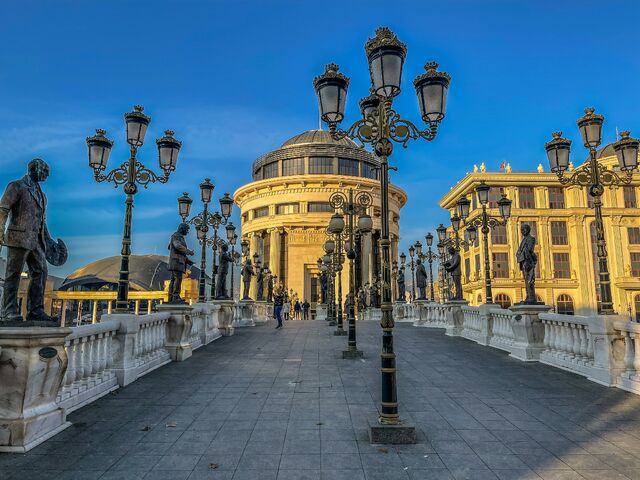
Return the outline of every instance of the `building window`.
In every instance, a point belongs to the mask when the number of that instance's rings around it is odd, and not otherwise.
[[[491,208],[498,208],[498,203],[497,203],[502,197],[503,192],[504,194],[504,188],[500,187],[491,187],[489,192],[489,196],[488,207]]]
[[[560,294],[557,299],[557,314],[574,315],[575,312],[573,299],[569,295],[565,294]]]
[[[509,268],[508,253],[500,252],[492,253],[493,265],[493,278],[509,278]]]
[[[265,232],[262,237],[262,252],[263,266],[266,268],[270,267],[270,257],[271,247],[270,243],[271,237],[269,233]]]
[[[465,277],[467,282],[469,281],[470,273],[471,273],[470,262],[470,258],[465,258]]]
[[[635,317],[636,321],[639,322],[640,322],[640,294],[639,294],[634,297]]]
[[[477,302],[479,306],[482,302],[482,296],[483,295],[479,294],[477,296]]]
[[[567,225],[565,221],[551,221],[551,241],[552,245],[568,245]]]
[[[241,219],[242,217],[242,221],[241,223],[243,224],[247,222],[248,220],[248,213],[246,212],[242,214]]]
[[[311,304],[318,303],[319,301],[319,286],[318,277],[314,275],[313,274],[310,278],[310,302]]]
[[[562,278],[566,279],[571,278],[571,271],[570,264],[569,253],[553,253],[554,278]]]
[[[535,202],[534,191],[533,187],[518,187],[519,205],[520,209],[531,209],[535,208]]]
[[[288,256],[288,232],[283,232],[280,236],[280,251],[279,268],[280,274],[278,280],[283,286],[286,290],[287,284],[287,278]]]
[[[475,264],[476,280],[479,279],[480,275],[481,268],[480,255],[481,254],[476,254],[475,257]]]
[[[493,245],[507,245],[507,234],[506,225],[497,225],[492,228],[491,235],[491,241]]]
[[[294,214],[299,213],[299,204],[297,203],[291,203],[287,204],[280,204],[276,205],[276,214],[280,215],[287,214]]]
[[[631,275],[634,277],[640,277],[640,252],[631,252],[630,255]]]
[[[333,163],[333,157],[310,157],[309,160],[309,174],[334,174]]]
[[[313,213],[319,213],[324,212],[333,213],[334,211],[333,207],[327,202],[309,202],[308,205],[308,212]]]
[[[628,238],[629,244],[635,245],[639,245],[640,243],[640,227],[628,227],[627,230],[628,234]]]
[[[634,186],[623,186],[624,208],[637,208],[636,190]]]
[[[500,305],[501,308],[506,309],[510,307],[512,303],[511,304],[511,300],[509,296],[503,293],[500,293],[496,295],[495,299],[495,303]]]
[[[378,168],[375,166],[371,164],[364,162],[362,164],[362,175],[363,177],[377,180],[378,178]]]
[[[564,189],[561,187],[548,187],[549,201],[549,208],[554,209],[565,209],[565,202]]]
[[[339,175],[355,176],[359,176],[359,163],[357,160],[342,158],[338,158]]]
[[[269,215],[269,208],[267,207],[262,207],[254,210],[254,218],[256,218],[265,217]]]
[[[262,170],[263,172],[263,179],[273,178],[278,176],[278,162],[273,162],[263,166]]]
[[[304,158],[295,158],[293,159],[287,159],[283,160],[282,167],[282,176],[299,175],[304,175]]]
[[[597,254],[597,236],[595,224],[595,220],[590,223],[590,233],[591,249],[594,275],[596,296],[597,302],[597,309],[599,313],[601,310],[600,286],[599,265],[599,260]]]

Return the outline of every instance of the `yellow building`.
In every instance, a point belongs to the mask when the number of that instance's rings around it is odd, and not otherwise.
[[[477,170],[465,176],[440,200],[440,206],[453,213],[458,199],[464,195],[472,200],[469,220],[482,213],[474,191],[481,180],[492,187],[489,214],[499,216],[496,203],[503,191],[513,203],[511,217],[505,227],[494,228],[489,235],[489,245],[494,303],[505,305],[520,302],[524,294],[524,283],[515,256],[521,238],[520,227],[525,223],[530,225],[537,244],[538,261],[536,288],[539,300],[554,306],[558,312],[587,315],[596,311],[599,299],[598,278],[598,265],[595,246],[595,228],[592,201],[585,187],[562,186],[554,173],[544,171],[540,165],[537,172],[510,172],[490,173]],[[640,319],[640,175],[635,173],[631,185],[606,190],[602,198],[605,230],[614,309],[621,314],[629,313]],[[464,297],[474,305],[483,303],[485,293],[482,236],[479,228],[475,246],[461,248]],[[599,161],[610,168],[617,168],[617,160],[611,144],[598,151]]]
[[[357,283],[363,285],[379,276],[380,252],[377,241],[380,236],[380,183],[378,179],[379,162],[374,156],[347,138],[335,141],[327,131],[311,130],[297,135],[283,143],[281,147],[258,158],[253,165],[252,182],[239,188],[234,194],[234,199],[241,212],[242,238],[250,241],[250,256],[257,252],[263,265],[268,267],[289,290],[293,290],[301,299],[306,299],[313,303],[317,301],[318,288],[317,277],[319,273],[316,259],[324,254],[322,246],[327,237],[325,232],[330,218],[334,211],[329,202],[330,195],[337,191],[347,193],[349,189],[369,192],[373,198],[373,206],[368,213],[372,216],[374,224],[372,233],[356,239],[356,250],[370,253],[357,256]],[[391,225],[392,258],[397,258],[398,249],[400,210],[407,200],[406,193],[397,187],[391,185],[389,198]],[[346,264],[343,273],[343,291],[346,296],[348,278]],[[254,298],[255,281],[250,295]]]

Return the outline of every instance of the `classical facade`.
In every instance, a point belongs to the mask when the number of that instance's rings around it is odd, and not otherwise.
[[[347,194],[349,189],[369,192],[373,198],[373,205],[368,213],[373,217],[373,233],[355,237],[358,252],[356,284],[361,285],[373,281],[379,276],[380,251],[378,244],[380,233],[380,183],[378,179],[378,161],[374,156],[349,139],[334,141],[327,131],[311,130],[300,134],[288,140],[279,148],[260,157],[254,162],[252,171],[253,181],[234,192],[234,199],[241,212],[242,238],[250,241],[250,256],[257,252],[263,265],[268,267],[289,290],[293,290],[301,299],[308,299],[313,305],[318,299],[318,258],[323,255],[323,243],[327,239],[326,228],[334,211],[329,202],[330,195],[338,190]],[[407,200],[406,193],[397,187],[390,186],[390,202],[392,258],[397,258],[400,210]],[[346,296],[348,281],[346,263],[343,273],[343,292]],[[251,296],[255,299],[255,281],[251,288]]]
[[[499,216],[496,203],[504,192],[512,202],[512,213],[507,225],[494,228],[489,235],[489,246],[494,302],[504,305],[520,302],[524,294],[524,284],[515,255],[521,238],[520,229],[522,224],[529,224],[537,241],[536,251],[539,259],[536,275],[536,287],[539,300],[554,306],[559,313],[587,314],[596,311],[599,301],[598,278],[598,264],[595,246],[595,228],[592,201],[585,188],[573,186],[562,187],[554,173],[544,172],[540,165],[537,172],[516,173],[507,168],[506,172],[492,173],[477,169],[460,180],[440,201],[440,205],[454,214],[457,199],[464,195],[472,200],[470,219],[481,214],[481,209],[473,190],[482,181],[491,186],[490,215]],[[614,189],[606,189],[603,198],[603,211],[614,307],[618,313],[640,318],[640,175],[635,173],[631,184]],[[485,297],[482,235],[479,229],[476,244],[461,249],[463,261],[463,289],[465,297],[473,306],[483,303]],[[618,166],[613,147],[609,145],[598,151],[599,161],[613,169]]]

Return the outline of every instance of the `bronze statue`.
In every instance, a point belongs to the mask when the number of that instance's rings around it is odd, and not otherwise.
[[[219,257],[219,263],[216,281],[216,299],[228,299],[229,297],[227,290],[227,277],[232,259],[231,255],[228,252],[228,245],[224,242],[221,246],[221,251]]]
[[[267,302],[269,303],[273,303],[273,297],[274,279],[274,275],[269,271],[268,270],[267,277]]]
[[[463,300],[461,277],[461,258],[459,253],[455,247],[449,245],[448,252],[450,257],[448,261],[443,264],[444,268],[451,276],[455,289],[455,293],[452,300]]]
[[[169,270],[172,275],[169,290],[169,303],[175,304],[186,303],[180,296],[183,276],[189,266],[194,263],[187,257],[195,253],[187,247],[185,236],[189,233],[190,226],[185,223],[181,223],[178,227],[177,231],[172,236],[168,248],[170,250],[169,261]]]
[[[243,283],[243,295],[242,300],[252,300],[249,296],[249,292],[251,281],[251,277],[255,275],[252,264],[250,259],[247,258],[241,272]]]
[[[398,295],[398,301],[405,302],[406,297],[405,276],[405,267],[403,266],[398,269],[397,281]]]
[[[327,304],[328,290],[328,275],[327,273],[323,271],[319,276],[319,281],[321,293],[321,304]]]
[[[425,267],[420,259],[416,259],[416,269],[415,273],[416,281],[416,285],[418,289],[418,299],[422,300],[426,299],[427,275]]]
[[[366,294],[363,288],[361,287],[359,288],[357,297],[358,303],[358,312],[362,313],[367,307],[366,298]]]
[[[526,297],[522,304],[538,304],[535,291],[535,272],[538,259],[534,250],[536,242],[536,238],[530,235],[531,227],[527,224],[523,224],[521,227],[522,239],[516,254],[516,258],[524,277],[526,292]]]
[[[23,178],[9,183],[0,201],[0,246],[7,246],[7,259],[1,319],[6,322],[19,322],[23,320],[18,302],[18,293],[22,270],[26,262],[30,280],[27,298],[27,320],[57,324],[57,318],[47,315],[44,310],[44,295],[48,274],[47,262],[55,266],[62,266],[67,261],[67,248],[60,238],[56,242],[50,237],[46,223],[46,197],[40,186],[48,177],[50,173],[49,165],[41,159],[37,158],[30,161],[28,165],[28,173]],[[9,224],[5,233],[7,219]]]
[[[264,269],[257,266],[256,281],[256,301],[264,301]]]

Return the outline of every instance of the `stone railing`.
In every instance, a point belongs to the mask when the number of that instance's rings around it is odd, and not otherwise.
[[[416,303],[399,302],[395,302],[393,306],[393,317],[396,322],[409,322],[413,323],[417,320],[416,313]]]
[[[490,322],[490,329],[487,329],[487,334],[490,334],[489,345],[509,352],[511,353],[516,340],[512,324],[515,320],[515,315],[512,311],[499,308],[492,308],[489,310]]]
[[[414,303],[416,309],[414,326],[436,328],[446,328],[447,324],[447,319],[450,306],[446,304],[435,303],[419,300]]]
[[[614,323],[614,328],[623,340],[624,346],[623,368],[617,380],[617,386],[625,390],[640,394],[640,324],[629,321],[619,321]]]
[[[172,361],[183,361],[190,357],[193,350],[224,335],[233,335],[233,301],[223,300],[205,304],[185,305],[161,305],[158,312],[145,315],[129,314],[104,314],[100,322],[71,328],[44,328],[40,327],[0,328],[0,346],[1,362],[14,366],[10,369],[0,369],[0,384],[9,390],[0,391],[0,452],[25,452],[69,426],[65,419],[67,414],[121,387],[128,385],[144,375]]]

